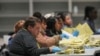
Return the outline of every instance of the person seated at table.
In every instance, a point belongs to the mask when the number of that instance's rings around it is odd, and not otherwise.
[[[36,38],[38,42],[41,46],[42,47],[49,47],[55,45],[57,45],[59,41],[60,39],[61,41],[61,37],[57,35],[58,36],[53,36],[51,37],[47,36],[45,31],[47,26],[46,23],[46,18],[42,17],[41,19],[40,17],[41,25],[41,29],[39,34],[37,38]]]
[[[70,37],[74,37],[73,36],[77,37],[79,35],[79,31],[77,30],[73,30],[73,31],[70,35],[70,33],[65,31],[64,29],[67,28],[72,28],[73,22],[71,16],[71,14],[69,13],[65,14],[67,13],[60,12],[62,13],[58,13],[57,16],[61,17],[59,18],[63,20],[61,20],[62,22],[62,26],[63,24],[62,28],[62,32],[64,35],[64,36],[68,37],[66,38]],[[65,34],[66,34],[67,35],[65,35]]]
[[[47,23],[45,24],[47,24],[46,35],[51,37],[55,35],[59,35],[63,33],[61,31],[62,25],[61,27],[61,22],[59,22],[59,20],[55,17],[50,17],[47,19]]]
[[[72,17],[71,19],[71,14],[69,13],[65,14],[67,13],[58,13],[57,15],[61,18],[63,22],[63,25],[62,29],[65,28],[71,28],[73,24]]]
[[[42,54],[47,54],[53,52],[58,52],[62,50],[58,47],[52,46],[54,47],[47,47],[41,48],[40,49],[39,44],[36,39],[38,35],[40,32],[40,21],[35,17],[29,17],[26,21],[25,19],[24,28],[18,31],[13,39],[11,44],[8,45],[9,52],[9,56],[40,56]]]
[[[10,42],[14,37],[19,30],[22,29],[25,22],[25,20],[18,20],[20,21],[16,22],[14,28],[14,32],[9,39],[9,42],[8,45]]]
[[[64,24],[63,28],[65,27],[69,28],[67,27],[71,28],[73,23],[72,19],[70,14],[66,14],[68,15],[64,15],[64,19],[63,20]]]

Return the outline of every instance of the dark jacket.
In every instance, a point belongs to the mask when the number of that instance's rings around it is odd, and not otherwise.
[[[90,27],[94,33],[96,32],[95,25],[93,20],[87,20],[87,22]]]
[[[26,30],[22,29],[23,30],[20,30],[12,40],[12,41],[8,46],[8,48],[10,52],[10,56],[40,56],[40,54],[45,54],[50,53],[49,48],[38,48],[37,42],[35,38],[36,37],[34,37],[30,34],[31,33]]]
[[[91,29],[94,33],[95,34],[100,34],[100,32],[97,32],[95,28],[95,24],[93,20],[88,20],[85,22],[87,22]]]

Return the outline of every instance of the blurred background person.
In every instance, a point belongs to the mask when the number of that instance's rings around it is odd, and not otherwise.
[[[85,11],[84,21],[87,22],[91,29],[94,33],[95,34],[100,34],[100,33],[97,32],[95,26],[94,20],[98,19],[97,18],[97,12],[96,8],[91,6],[87,6],[86,8],[85,6],[85,9],[84,13]]]
[[[25,20],[19,20],[19,21],[15,23],[14,28],[14,32],[9,39],[9,45],[11,40],[13,37],[14,39],[14,37],[19,30],[22,29],[25,22]]]
[[[42,16],[43,15],[39,12],[34,12],[33,15],[34,17],[41,18]]]
[[[14,28],[14,32],[10,32],[8,35],[12,36],[8,39],[8,44],[11,44],[12,39],[13,39],[18,31],[23,28],[23,26],[25,22],[25,20],[19,20],[19,21],[15,23]],[[3,44],[1,47],[0,52],[2,52],[2,56],[3,55],[9,56],[9,52],[7,48],[7,44]]]
[[[77,30],[72,29],[73,27],[73,21],[70,13],[66,13],[68,14],[61,12],[62,13],[58,13],[57,16],[61,17],[59,18],[62,19],[62,37],[67,37],[67,38],[75,36],[78,36],[79,35],[79,31]],[[71,28],[72,32],[71,33],[65,30],[67,28]]]
[[[73,24],[73,22],[70,14],[68,13],[69,14],[65,14],[63,17],[63,24],[64,22],[63,28],[71,28]]]
[[[69,27],[68,28],[72,27],[73,23],[72,18],[70,13],[65,13],[61,12],[56,15],[58,16],[62,19],[63,23],[63,28]]]

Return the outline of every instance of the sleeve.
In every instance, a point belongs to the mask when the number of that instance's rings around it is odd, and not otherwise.
[[[28,52],[30,56],[35,56],[33,55],[38,56],[42,54],[45,54],[50,53],[49,48],[43,48],[37,49],[33,47],[29,48],[28,47]]]
[[[49,47],[54,45],[57,44],[60,39],[59,40],[59,36],[49,37],[45,36],[41,34],[39,34],[37,38],[36,38],[39,44],[43,47]]]
[[[41,37],[37,38],[38,44],[39,42],[41,46],[44,47],[49,47],[53,45],[55,45],[55,39],[54,38],[50,38]]]
[[[27,53],[32,56],[37,56],[41,54],[45,54],[50,53],[50,52],[49,48],[39,48],[41,49],[38,48],[36,40],[32,39],[35,37],[27,36],[27,38],[24,38],[25,45],[26,49],[25,47]]]

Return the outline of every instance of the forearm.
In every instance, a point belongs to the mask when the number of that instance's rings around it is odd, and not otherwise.
[[[59,40],[60,40],[62,39],[58,36],[54,36],[47,39],[47,46],[50,46],[48,47],[58,44]]]
[[[51,52],[51,48],[42,48],[38,49],[30,49],[27,51],[31,54],[30,55],[34,56],[35,55],[47,54]]]

